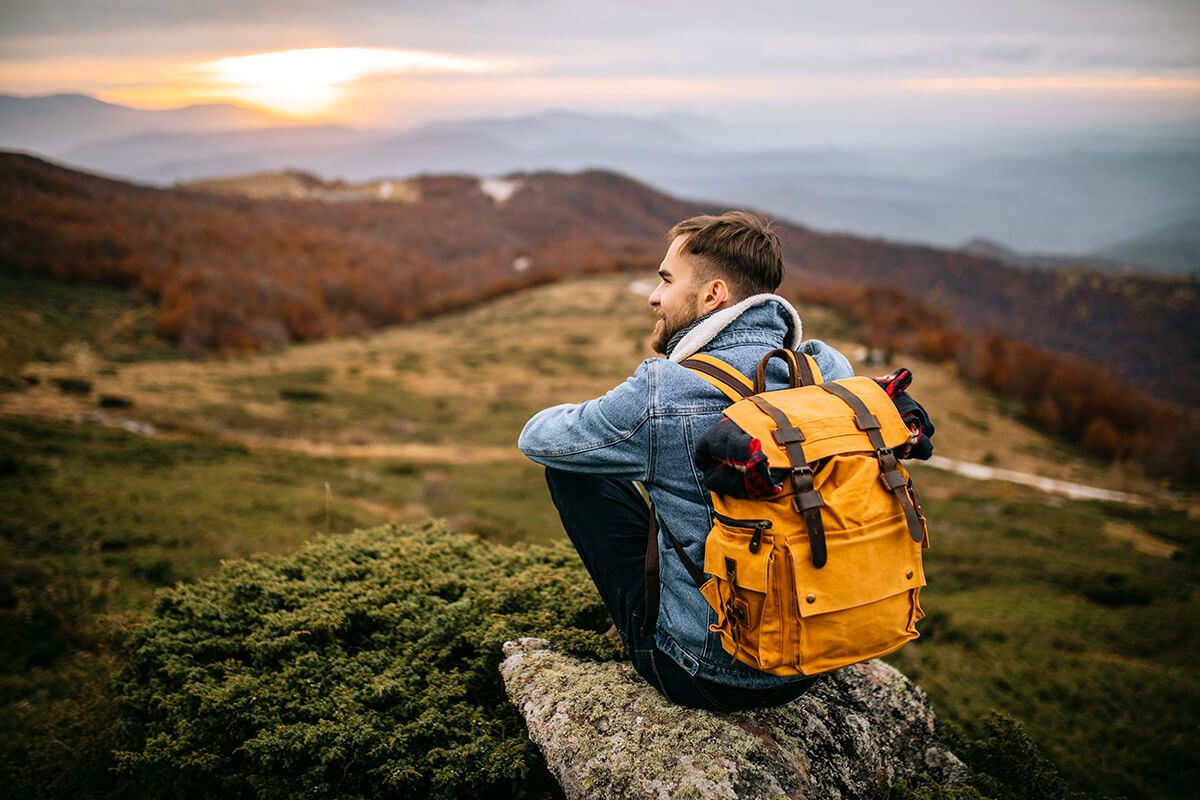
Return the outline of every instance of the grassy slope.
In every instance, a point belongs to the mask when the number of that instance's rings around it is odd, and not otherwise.
[[[0,274],[0,387],[16,387],[24,364],[31,361],[55,361],[78,354],[80,350],[96,350],[108,358],[119,360],[168,356],[174,348],[154,335],[155,308],[152,304],[135,299],[126,291],[91,285],[71,285],[56,281],[30,277]]]
[[[154,587],[212,572],[219,560],[259,551],[289,552],[316,532],[436,515],[500,541],[549,541],[561,535],[537,468],[513,456],[512,443],[525,417],[548,404],[596,396],[624,377],[644,357],[645,305],[619,278],[550,287],[370,338],[320,343],[247,359],[117,363],[70,344],[73,337],[101,332],[124,312],[101,314],[93,329],[76,328],[68,315],[44,335],[67,345],[64,363],[25,365],[39,385],[0,396],[0,501],[8,511],[0,525],[5,635],[14,642],[1,685],[11,757],[20,760],[59,725],[89,730],[73,699],[95,685],[112,661],[113,619],[99,612],[144,610]],[[1133,795],[1183,797],[1195,772],[1194,712],[1200,705],[1197,669],[1197,544],[1185,512],[1057,501],[1012,485],[979,483],[917,467],[934,525],[923,639],[897,654],[895,661],[924,684],[943,715],[972,728],[985,708],[997,707],[1023,720],[1075,784]],[[915,390],[937,419],[939,453],[1124,490],[1153,488],[1078,455],[1014,422],[1001,404],[961,383],[943,368],[906,359],[916,374]],[[95,424],[65,422],[94,412],[101,393],[126,398],[132,407],[103,410],[103,422],[148,421],[160,432],[154,439]],[[802,309],[808,335],[829,337],[853,352],[845,325],[820,309]],[[88,394],[62,393],[54,380],[78,377],[94,384]],[[40,314],[63,304],[65,295],[49,295]],[[1174,560],[1137,551],[1135,542],[1154,553],[1180,549]],[[91,749],[104,754],[98,734]]]

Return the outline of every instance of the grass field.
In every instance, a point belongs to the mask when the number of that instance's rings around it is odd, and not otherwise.
[[[83,354],[94,352],[107,359],[119,361],[142,358],[166,358],[174,352],[173,346],[156,336],[154,327],[155,309],[153,303],[135,298],[126,291],[87,285],[72,285],[46,279],[0,274],[0,388],[14,389],[22,385],[22,369],[29,362],[74,359]]]
[[[75,784],[104,786],[105,726],[112,718],[104,677],[120,662],[121,635],[148,608],[155,588],[213,573],[220,561],[259,552],[288,553],[317,534],[440,515],[455,528],[507,543],[550,541],[562,536],[538,469],[520,458],[513,445],[523,420],[545,405],[594,397],[624,378],[643,357],[650,319],[643,300],[619,277],[542,288],[452,315],[362,338],[319,343],[246,358],[183,360],[151,340],[119,337],[132,312],[119,295],[75,296],[75,288],[25,287],[19,303],[42,328],[4,327],[10,373],[27,377],[0,395],[0,614],[7,643],[0,682],[6,769],[53,794],[55,767],[69,752],[84,753]],[[1011,484],[973,481],[920,466],[913,468],[932,518],[923,637],[891,659],[926,688],[942,716],[973,730],[990,707],[1022,720],[1074,786],[1134,797],[1189,797],[1197,768],[1196,712],[1200,709],[1200,557],[1195,496],[1164,499],[1132,470],[1097,462],[1026,428],[996,399],[960,381],[949,367],[903,358],[916,375],[913,391],[936,419],[939,454],[1144,495],[1142,506],[1073,502]],[[850,356],[857,352],[850,327],[821,308],[801,308],[808,336],[830,338]],[[54,346],[28,356],[38,336]],[[72,301],[93,312],[57,313]],[[90,341],[132,343],[110,351]]]

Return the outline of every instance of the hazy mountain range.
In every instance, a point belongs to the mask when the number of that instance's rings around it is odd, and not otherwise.
[[[400,132],[283,124],[269,115],[228,105],[194,106],[171,111],[139,111],[72,94],[41,98],[0,96],[0,147],[37,153],[80,168],[154,184],[288,168],[354,181],[435,173],[501,175],[519,170],[604,168],[619,171],[676,195],[729,206],[749,206],[820,229],[955,247],[982,238],[1014,252],[1010,262],[1038,266],[1131,267],[1185,273],[1200,269],[1200,124],[1103,132],[1088,136],[973,144],[968,147],[893,148],[882,131],[878,148],[839,149],[806,147],[799,130],[791,141],[782,129],[679,114],[650,118],[553,112],[525,116],[430,123]]]

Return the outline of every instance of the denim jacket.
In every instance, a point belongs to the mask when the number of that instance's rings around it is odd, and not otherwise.
[[[708,631],[716,617],[662,532],[663,526],[675,536],[695,564],[703,564],[704,546],[713,516],[712,500],[692,459],[696,441],[721,417],[729,402],[723,393],[671,359],[655,358],[641,362],[633,376],[598,399],[546,408],[526,422],[517,446],[532,461],[554,468],[643,482],[653,501],[659,518],[660,609],[655,638],[656,646],[691,674],[723,684],[751,688],[772,688],[797,679],[766,674],[733,659],[722,648],[719,634]],[[784,299],[771,295],[741,313],[713,335],[699,351],[711,353],[750,377],[763,354],[799,338],[798,316]],[[838,351],[818,340],[807,340],[796,349],[813,357],[826,380],[852,376],[849,362]],[[772,359],[767,372],[768,389],[784,388],[788,380],[783,359]]]

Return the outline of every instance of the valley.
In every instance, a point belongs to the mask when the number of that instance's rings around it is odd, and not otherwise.
[[[107,327],[126,325],[128,310],[117,303],[80,331],[75,322],[32,307],[63,342],[57,360],[24,362],[21,387],[0,394],[0,493],[6,636],[18,645],[4,665],[7,760],[26,758],[68,720],[103,738],[104,712],[79,721],[77,699],[120,665],[120,633],[150,608],[156,588],[214,573],[222,560],[293,551],[306,541],[385,523],[441,517],[453,528],[504,544],[551,542],[563,537],[539,468],[521,458],[513,446],[523,421],[543,406],[595,397],[626,377],[648,353],[649,312],[643,296],[629,290],[636,273],[559,282],[400,327],[251,354],[192,358],[169,352],[105,351]],[[1183,797],[1195,737],[1187,711],[1200,702],[1196,494],[1169,495],[1128,465],[1101,462],[1020,422],[1010,404],[962,380],[954,367],[896,353],[892,364],[855,365],[859,374],[880,374],[897,365],[914,370],[913,391],[937,421],[936,447],[941,457],[1138,495],[1142,504],[1076,501],[1010,482],[981,481],[919,463],[911,466],[931,518],[923,637],[890,660],[927,688],[942,716],[972,732],[992,707],[1021,720],[1074,785],[1135,796]],[[868,354],[855,325],[819,305],[799,308],[807,336],[825,339],[853,358]]]

